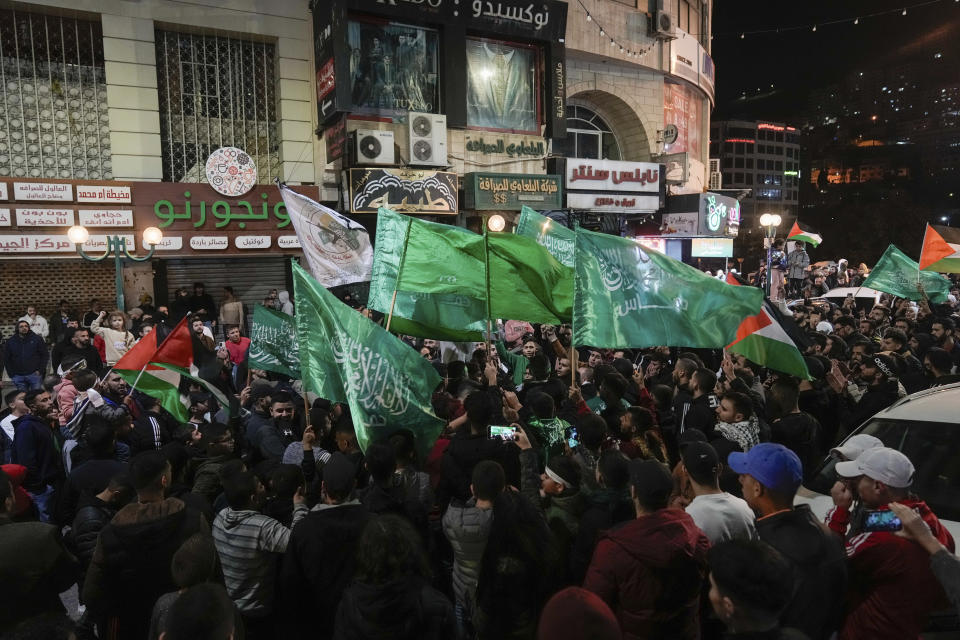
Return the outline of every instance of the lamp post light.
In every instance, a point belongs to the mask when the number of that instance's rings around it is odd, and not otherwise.
[[[776,229],[781,222],[781,217],[777,214],[761,214],[760,221],[761,226],[765,228],[766,233],[767,245],[766,272],[765,285],[765,294],[768,298],[771,292],[772,264],[772,249],[773,241],[776,235]]]
[[[144,262],[150,259],[154,253],[156,246],[162,241],[163,235],[162,231],[156,227],[149,227],[144,230],[142,236],[144,243],[149,246],[149,253],[142,257],[131,256],[126,246],[126,239],[121,236],[107,236],[107,249],[101,256],[90,256],[84,250],[82,245],[89,240],[89,232],[84,226],[73,226],[68,231],[68,240],[74,244],[78,253],[83,259],[93,262],[99,262],[105,260],[112,254],[114,258],[115,268],[115,286],[116,308],[122,311],[125,310],[123,289],[122,266],[122,260],[126,258],[135,262]]]

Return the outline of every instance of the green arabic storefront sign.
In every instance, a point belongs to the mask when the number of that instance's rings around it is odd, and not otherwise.
[[[539,210],[557,209],[562,208],[561,177],[557,175],[486,173],[481,172],[472,172],[464,175],[465,210],[521,210],[524,205]]]

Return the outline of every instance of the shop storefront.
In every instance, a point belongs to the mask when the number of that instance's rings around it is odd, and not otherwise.
[[[666,254],[697,266],[721,264],[733,257],[733,239],[738,236],[741,219],[740,202],[735,198],[711,192],[670,197],[668,207],[661,220],[661,238],[665,240]]]
[[[219,299],[222,286],[230,285],[249,307],[261,301],[271,288],[287,289],[287,258],[300,255],[299,244],[277,188],[271,184],[252,184],[239,196],[226,196],[205,183],[120,182],[63,180],[0,180],[0,257],[6,270],[23,269],[26,280],[53,261],[59,266],[60,276],[50,298],[87,287],[82,279],[83,270],[72,267],[84,261],[66,234],[74,224],[85,227],[90,239],[81,247],[90,257],[100,257],[108,248],[108,237],[121,237],[128,252],[142,258],[149,251],[142,234],[149,227],[157,227],[164,233],[149,262],[124,264],[124,288],[129,308],[146,292],[162,304],[176,287],[190,288],[195,281],[204,281],[209,292]],[[317,200],[319,194],[316,186],[297,186],[292,189]],[[102,264],[113,273],[112,255]],[[41,303],[45,310],[54,307],[49,303]]]

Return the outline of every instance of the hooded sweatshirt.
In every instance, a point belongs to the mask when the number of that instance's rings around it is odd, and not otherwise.
[[[228,507],[216,516],[213,526],[213,537],[221,560],[227,591],[240,611],[250,616],[265,616],[272,611],[275,598],[275,586],[280,554],[286,552],[291,530],[273,518],[261,514],[254,510],[235,510]],[[293,526],[309,512],[305,504],[295,504],[293,514]]]
[[[648,638],[695,639],[699,637],[699,600],[707,569],[708,540],[685,512],[675,509],[662,509],[635,519],[611,531],[599,541],[584,582],[584,587],[600,596],[616,614],[625,640]]]
[[[134,502],[123,507],[101,532],[83,587],[83,600],[94,615],[110,617],[118,620],[118,638],[142,638],[147,636],[153,605],[159,596],[176,588],[171,573],[171,561],[174,554],[186,539],[196,533],[209,531],[208,524],[202,515],[176,498],[167,498],[163,501],[144,503]]]
[[[337,612],[333,640],[442,640],[458,637],[456,616],[449,601],[419,577],[407,576],[382,584],[355,583],[345,591]]]

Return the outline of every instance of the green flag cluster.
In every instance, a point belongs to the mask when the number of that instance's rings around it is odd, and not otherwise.
[[[373,269],[368,306],[386,314],[393,308],[391,330],[410,335],[457,341],[482,340],[488,321],[500,318],[554,324],[569,322],[572,314],[573,272],[533,239],[525,236],[501,233],[481,235],[462,228],[430,222],[379,209]]]
[[[249,368],[267,370],[283,374],[293,378],[300,378],[299,344],[297,339],[295,322],[293,317],[258,304],[254,309],[247,364]]]
[[[922,300],[925,293],[932,303],[939,304],[945,302],[951,286],[950,281],[938,273],[930,271],[920,271],[918,262],[912,260],[891,243],[863,283],[863,286],[911,300]],[[923,292],[919,291],[922,285]]]
[[[708,276],[696,269],[645,247],[630,239],[576,229],[576,273],[573,336],[575,344],[607,348],[634,348],[664,345],[706,348],[722,348],[735,339],[739,325],[744,318],[760,311],[764,294],[754,287],[735,287]]]
[[[430,400],[434,390],[442,380],[430,363],[407,345],[378,325],[341,302],[294,262],[293,273],[297,332],[303,382],[306,388],[324,398],[349,405],[360,448],[366,450],[368,444],[402,430],[411,430],[422,455],[426,453],[435,441],[445,423],[434,414]]]

